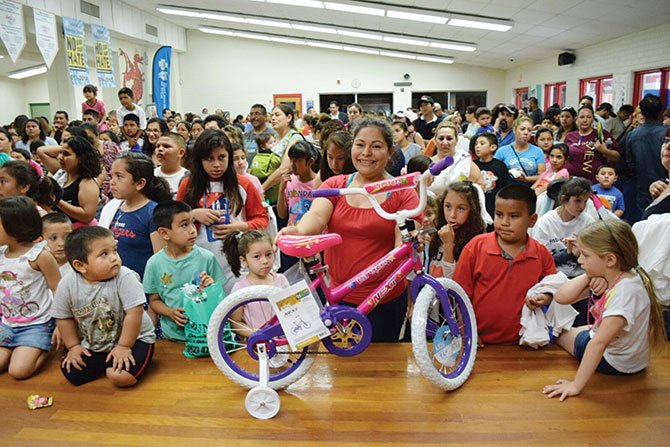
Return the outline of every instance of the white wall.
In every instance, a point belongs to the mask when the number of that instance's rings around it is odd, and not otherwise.
[[[0,125],[6,125],[11,123],[17,114],[28,113],[28,107],[24,97],[23,84],[22,80],[15,80],[4,77],[0,77],[0,98],[2,98],[2,105],[0,108]]]
[[[29,111],[29,104],[34,103],[50,103],[47,78],[47,74],[43,74],[41,75],[35,76],[22,80],[25,106]]]
[[[624,103],[631,103],[633,98],[633,79],[635,71],[670,66],[670,25],[664,25],[575,51],[576,62],[570,65],[559,67],[557,61],[560,51],[541,61],[508,70],[505,85],[505,99],[511,102],[514,98],[512,90],[523,87],[533,88],[538,85],[566,81],[567,105],[577,106],[579,100],[579,79],[613,74],[615,86],[621,86],[619,95],[615,87],[615,108]],[[551,104],[545,104],[544,109]]]
[[[318,108],[318,93],[394,93],[394,110],[403,109],[410,105],[411,91],[461,91],[488,90],[487,100],[490,105],[499,102],[506,96],[504,88],[505,71],[458,64],[450,65],[412,61],[331,50],[209,35],[191,29],[187,32],[188,52],[180,54],[178,76],[182,84],[177,93],[177,101],[183,111],[199,112],[205,106],[212,112],[218,108],[246,115],[253,103],[261,103],[271,107],[274,94],[302,93],[304,108],[306,99],[312,99]],[[410,73],[413,84],[402,92],[400,87],[393,87],[394,82],[403,81],[403,73]],[[354,79],[360,80],[360,87],[356,89],[351,86]]]

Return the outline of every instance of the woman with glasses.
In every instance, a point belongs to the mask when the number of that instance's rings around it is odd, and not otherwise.
[[[619,145],[611,136],[608,131],[601,128],[597,129],[593,128],[594,118],[593,109],[588,106],[581,106],[577,115],[577,130],[567,134],[564,142],[569,148],[569,157],[566,163],[566,167],[571,176],[583,177],[589,180],[592,184],[596,183],[595,175],[600,165],[616,162],[620,158]]]
[[[670,213],[670,189],[668,186],[670,175],[670,127],[666,131],[665,137],[660,150],[661,163],[668,172],[668,178],[656,181],[650,185],[649,192],[654,200],[645,210],[642,216],[641,220],[646,220],[650,215],[659,214]]]
[[[153,157],[155,146],[160,136],[170,133],[169,128],[165,120],[158,118],[153,118],[148,120],[145,135],[144,142],[141,151],[150,157]]]

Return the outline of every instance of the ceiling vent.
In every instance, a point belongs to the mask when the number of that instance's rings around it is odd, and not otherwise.
[[[156,37],[158,37],[158,31],[157,27],[154,26],[149,24],[145,24],[145,30],[146,34]]]
[[[100,18],[100,7],[97,5],[87,2],[83,0],[80,0],[80,9],[81,13],[98,18]]]

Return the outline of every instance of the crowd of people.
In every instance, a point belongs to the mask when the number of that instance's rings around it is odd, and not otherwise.
[[[649,276],[638,262],[638,246],[630,225],[669,212],[670,129],[659,97],[647,94],[636,109],[624,104],[615,115],[609,103],[594,106],[592,97],[583,96],[577,108],[554,105],[542,111],[533,97],[525,110],[503,103],[492,108],[469,106],[464,112],[444,110],[428,95],[420,96],[417,107],[386,116],[350,103],[343,112],[334,100],[325,114],[310,110],[301,117],[288,105],[252,105],[246,119],[243,115],[178,113],[165,109],[162,117],[148,117],[127,87],[118,91],[119,109],[109,111],[92,84],[83,88],[82,120],[71,120],[67,111],[56,111],[53,121],[17,116],[12,124],[0,129],[0,281],[3,292],[0,334],[0,368],[19,380],[30,377],[47,361],[49,352],[64,350],[61,367],[67,380],[78,386],[104,375],[117,387],[137,384],[152,359],[157,336],[183,343],[189,318],[183,303],[184,285],[220,285],[226,295],[249,285],[270,284],[287,287],[286,273],[299,260],[274,252],[276,233],[306,235],[333,232],[342,235],[342,243],[323,252],[333,287],[342,283],[394,248],[400,239],[395,223],[380,218],[364,197],[312,198],[311,191],[318,188],[362,187],[394,176],[425,171],[430,164],[452,156],[455,162],[431,181],[427,207],[416,222],[425,251],[424,267],[434,275],[456,279],[470,297],[477,317],[479,339],[486,344],[519,343],[523,306],[533,310],[572,303],[576,316],[573,327],[558,337],[558,343],[581,361],[575,381],[562,380],[544,390],[550,397],[578,395],[594,371],[631,375],[648,367],[650,351],[663,343],[662,309]],[[370,314],[374,341],[400,342],[410,309],[406,284],[399,283]],[[374,197],[387,212],[417,207],[419,199],[413,188]],[[347,296],[344,303],[357,307],[382,281],[370,281]],[[563,281],[554,291],[527,292],[537,284],[559,274]],[[600,220],[590,204],[594,195],[612,219]],[[240,317],[250,323],[258,316],[256,310],[248,309]]]

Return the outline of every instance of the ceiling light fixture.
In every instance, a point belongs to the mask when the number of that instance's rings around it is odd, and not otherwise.
[[[284,5],[297,6],[317,8],[324,9],[323,1],[307,0],[266,0],[267,3],[284,4]]]
[[[387,17],[405,20],[424,22],[429,23],[442,24],[442,25],[446,24],[450,17],[413,13],[395,10],[387,10],[386,15]]]
[[[305,25],[293,23],[291,25],[293,29],[304,31],[331,34],[337,34],[337,30],[333,28],[329,28],[309,25]]]
[[[343,50],[352,52],[368,54],[377,55],[379,55],[379,50],[369,49],[370,48],[356,47],[351,47],[345,46],[344,45]]]
[[[181,16],[188,17],[193,17],[202,18],[203,14],[197,11],[179,8],[168,7],[162,6],[157,7],[157,11],[165,14]]]
[[[279,37],[272,37],[271,39],[273,42],[289,44],[298,45],[306,45],[306,41],[298,39],[294,39]]]
[[[307,46],[322,48],[337,50],[342,50],[342,45],[333,44],[320,42],[311,41],[307,40],[306,42]]]
[[[47,67],[48,66],[44,65],[37,66],[12,72],[7,75],[9,78],[16,79],[22,79],[38,75],[43,74],[47,72]]]
[[[341,29],[338,29],[337,32],[340,35],[351,37],[366,39],[381,41],[383,38],[383,36],[376,34],[362,32],[345,30]]]
[[[418,40],[400,37],[390,36],[384,36],[383,39],[384,41],[389,42],[409,45],[420,46],[428,46],[430,42]]]
[[[449,20],[448,25],[470,28],[504,32],[509,31],[513,26],[513,22],[508,20],[503,20],[483,18],[478,18],[467,16],[454,16]]]
[[[454,62],[453,59],[442,58],[425,56],[417,56],[417,60],[421,61],[430,62],[440,63],[451,64]]]
[[[284,22],[269,20],[261,19],[249,18],[245,20],[247,23],[255,25],[271,27],[275,27],[287,29],[292,29],[291,24]]]
[[[401,53],[384,51],[380,51],[380,55],[382,56],[393,57],[398,58],[415,60],[416,59],[416,55],[409,54],[405,53]]]
[[[383,17],[386,11],[383,9],[360,6],[353,4],[349,4],[328,2],[324,2],[326,9],[340,11],[345,12],[362,14]]]
[[[454,43],[430,42],[429,47],[434,48],[461,51],[471,52],[476,51],[477,47],[473,45],[470,45]]]

